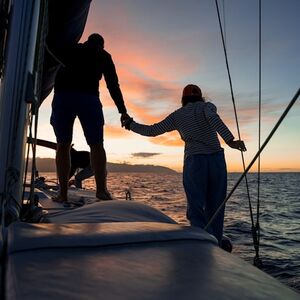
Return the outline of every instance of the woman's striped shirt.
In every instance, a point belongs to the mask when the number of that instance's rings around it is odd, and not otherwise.
[[[169,131],[177,130],[185,144],[184,158],[194,154],[211,154],[222,150],[220,143],[217,136],[217,132],[221,136],[226,143],[235,138],[234,137],[217,113],[217,109],[215,105],[209,102],[198,101],[194,103],[189,103],[185,106],[180,108],[169,115],[165,119],[158,123],[151,125],[145,125],[137,123],[133,121],[130,125],[131,130],[139,134],[146,136],[157,136]]]

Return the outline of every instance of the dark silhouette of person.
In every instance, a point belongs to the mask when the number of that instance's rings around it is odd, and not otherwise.
[[[70,179],[74,176],[74,184],[76,188],[78,188],[82,189],[82,181],[91,177],[95,174],[91,166],[90,159],[90,152],[86,151],[77,151],[72,146],[70,152],[71,162],[71,166],[69,176],[69,180],[69,185],[73,184],[73,181],[71,180]]]
[[[89,178],[94,175],[94,173],[91,166],[90,159],[90,152],[86,151],[79,151],[75,149],[74,148],[72,143],[70,151],[70,160],[71,164],[70,171],[68,179],[71,181],[69,181],[69,185],[73,184],[78,188],[82,188],[82,181]],[[57,149],[57,143],[52,142],[40,139],[37,139],[36,142],[37,145],[49,148],[55,150]],[[37,170],[36,172],[36,178],[40,177],[39,176]],[[28,142],[31,143],[32,139],[28,138]],[[72,178],[74,175],[74,180],[70,180]]]
[[[221,146],[218,138],[217,133],[220,135],[229,147],[243,151],[247,151],[243,141],[239,140],[234,140],[234,136],[223,122],[217,113],[217,108],[213,103],[206,101],[202,95],[202,91],[197,85],[189,84],[184,88],[181,101],[183,106],[170,114],[162,121],[152,125],[139,124],[135,122],[130,118],[124,121],[122,125],[126,128],[144,136],[155,136],[175,130],[179,132],[182,139],[185,143],[183,175],[183,183],[187,199],[187,217],[192,225],[204,228],[214,213],[226,197],[227,187],[227,174],[224,150]],[[224,217],[224,207],[208,230],[208,231],[216,237],[221,247],[222,245],[222,240]]]
[[[60,58],[64,65],[59,70],[55,80],[54,91],[54,97],[52,103],[51,125],[52,125],[56,136],[57,142],[56,162],[58,178],[60,185],[60,195],[54,200],[60,202],[68,202],[68,181],[71,167],[70,154],[70,149],[72,141],[73,127],[75,117],[79,118],[87,143],[90,147],[91,165],[95,175],[96,187],[96,197],[103,200],[108,200],[113,199],[107,189],[106,178],[106,153],[103,144],[103,134],[104,118],[102,109],[102,105],[99,98],[99,82],[103,75],[111,96],[121,116],[121,123],[129,117],[125,106],[114,63],[110,54],[104,50],[104,40],[101,35],[94,33],[89,36],[86,42],[77,44],[67,50]]]

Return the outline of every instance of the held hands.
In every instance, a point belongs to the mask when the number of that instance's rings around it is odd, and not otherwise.
[[[127,128],[125,129],[130,130],[130,125],[133,120],[134,119],[127,114],[128,113],[123,113],[121,116],[120,120],[121,122],[121,126]]]
[[[247,150],[243,141],[241,140],[232,140],[228,142],[227,145],[232,148],[237,149],[241,151],[245,151]]]
[[[127,120],[131,118],[130,117],[127,113],[122,113],[120,118],[121,126],[124,127]]]

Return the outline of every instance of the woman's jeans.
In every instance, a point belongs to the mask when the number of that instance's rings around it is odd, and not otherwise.
[[[191,225],[203,228],[205,227],[214,213],[225,199],[227,191],[227,175],[226,164],[224,156],[224,151],[220,151],[212,154],[197,154],[189,156],[185,159],[183,173],[183,183],[187,199],[187,217],[191,224]],[[225,206],[219,213],[207,231],[216,237],[221,245],[222,238]]]

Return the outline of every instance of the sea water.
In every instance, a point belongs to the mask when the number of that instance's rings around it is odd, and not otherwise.
[[[257,175],[252,173],[247,175],[247,179],[251,205],[253,213],[254,225],[257,221],[257,199],[259,199],[259,216],[260,232],[259,253],[262,263],[262,270],[300,292],[300,173],[261,173],[259,186]],[[182,184],[182,174],[127,173],[109,173],[108,178],[108,187],[114,198],[124,200],[128,190],[133,200],[147,204],[158,209],[172,218],[180,224],[188,224],[186,217],[186,199]],[[233,246],[233,254],[238,256],[252,264],[255,256],[251,231],[251,220],[249,208],[249,199],[245,180],[244,179],[228,201],[226,207],[224,233],[231,239]],[[240,177],[239,173],[228,173],[228,193]],[[94,179],[89,179],[84,182],[85,189],[95,189]]]

